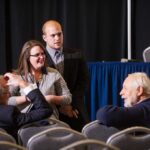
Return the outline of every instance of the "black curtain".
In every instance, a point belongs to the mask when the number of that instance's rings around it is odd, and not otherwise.
[[[142,60],[142,54],[143,50],[149,46],[150,46],[150,1],[148,0],[134,0],[133,3],[132,20],[132,44],[132,55],[134,59]]]
[[[67,47],[71,47],[83,49],[87,61],[120,61],[121,58],[127,58],[127,14],[127,4],[126,0],[58,0],[0,0],[0,68],[0,74],[13,69],[17,67],[18,58],[22,47],[24,43],[28,40],[32,39],[36,39],[42,41],[42,34],[41,29],[43,24],[46,20],[53,19],[58,20],[62,24],[64,33],[64,45]],[[142,61],[142,53],[143,49],[150,45],[149,39],[150,37],[150,28],[149,30],[150,23],[149,19],[150,9],[150,0],[133,0],[132,3],[132,57],[137,60]]]

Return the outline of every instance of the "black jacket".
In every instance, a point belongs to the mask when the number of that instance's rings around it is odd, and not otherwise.
[[[88,87],[88,70],[87,65],[82,54],[81,50],[75,49],[71,49],[65,48],[63,49],[64,57],[64,74],[63,76],[72,95],[72,106],[77,109],[79,110],[80,114],[85,122],[87,123],[88,121],[88,117],[85,104],[84,101],[84,97],[86,90]],[[48,64],[50,67],[55,68],[54,62],[46,50],[46,53]]]
[[[123,107],[113,106],[111,105],[105,106],[101,108],[97,111],[97,120],[98,120],[103,124],[107,126],[113,126],[119,129],[123,129],[134,126],[144,126],[150,128],[150,99],[147,99],[140,103],[133,105],[135,106],[129,107]]]

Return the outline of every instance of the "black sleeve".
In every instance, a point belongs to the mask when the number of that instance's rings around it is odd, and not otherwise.
[[[109,126],[119,127],[136,125],[139,124],[141,118],[144,118],[144,113],[142,108],[138,106],[134,107],[128,107],[130,108],[124,107],[120,107],[108,105],[109,106],[106,106],[102,108],[100,108],[97,112],[97,119],[103,124]]]
[[[78,70],[76,82],[74,89],[72,92],[72,96],[74,101],[73,100],[73,105],[76,105],[76,103],[80,103],[80,100],[84,98],[85,93],[88,87],[89,79],[88,69],[87,64],[82,54],[82,52],[80,55],[78,67]]]
[[[40,91],[38,90],[40,89],[36,89],[32,91],[26,96],[30,99],[34,106],[34,110],[33,110],[28,113],[21,113],[21,112],[16,110],[15,112],[14,110],[14,116],[13,114],[14,120],[14,121],[18,127],[31,122],[36,121],[49,117],[52,113],[52,109],[46,101],[44,97]]]

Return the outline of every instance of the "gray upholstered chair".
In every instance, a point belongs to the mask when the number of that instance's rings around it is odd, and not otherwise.
[[[56,150],[60,149],[60,148],[72,143],[76,141],[79,141],[87,138],[79,132],[76,131],[69,128],[63,127],[55,127],[46,130],[35,135],[30,138],[27,144],[27,148],[30,150]]]
[[[14,143],[6,141],[0,141],[0,150],[28,150],[26,148]]]
[[[144,62],[150,62],[150,46],[146,48],[143,52],[143,58]]]
[[[115,133],[119,131],[119,130],[113,127],[108,127],[104,125],[100,124],[101,123],[97,120],[93,121],[85,125],[82,130],[82,134],[83,134],[87,137],[91,139],[95,139],[100,140],[106,142],[109,137],[110,136]]]
[[[18,141],[19,145],[25,146],[26,148],[26,145],[29,139],[34,135],[40,132],[50,128],[57,127],[63,127],[70,128],[70,126],[64,122],[61,121],[56,119],[50,118],[48,118],[48,119],[40,121],[40,124],[39,122],[35,122],[28,124],[25,125],[20,128],[18,132]],[[43,124],[47,123],[46,124],[46,125]]]
[[[145,127],[134,126],[136,127],[132,127],[128,128],[116,133],[109,137],[108,141],[107,139],[107,144],[110,144],[118,147],[122,150],[135,150],[133,149],[140,150],[146,150],[150,149],[150,129]]]
[[[109,145],[102,141],[91,139],[87,139],[85,140],[81,140],[68,145],[64,147],[60,148],[60,150],[118,150],[120,149],[114,146]]]
[[[8,141],[9,142],[16,143],[16,141],[13,136],[12,136],[5,131],[4,129],[0,128],[0,141]]]

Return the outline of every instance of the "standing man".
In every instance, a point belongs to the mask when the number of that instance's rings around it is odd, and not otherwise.
[[[43,33],[43,39],[46,43],[46,53],[48,61],[49,66],[57,69],[62,75],[67,83],[69,89],[72,94],[72,105],[65,106],[60,108],[60,113],[61,111],[60,118],[61,120],[68,123],[73,129],[80,131],[85,124],[89,122],[88,115],[86,109],[86,107],[84,101],[84,97],[86,89],[88,85],[88,71],[86,63],[83,58],[82,55],[81,51],[76,49],[72,49],[64,48],[63,45],[63,32],[60,23],[54,20],[50,20],[46,22],[45,22],[42,29]]]

